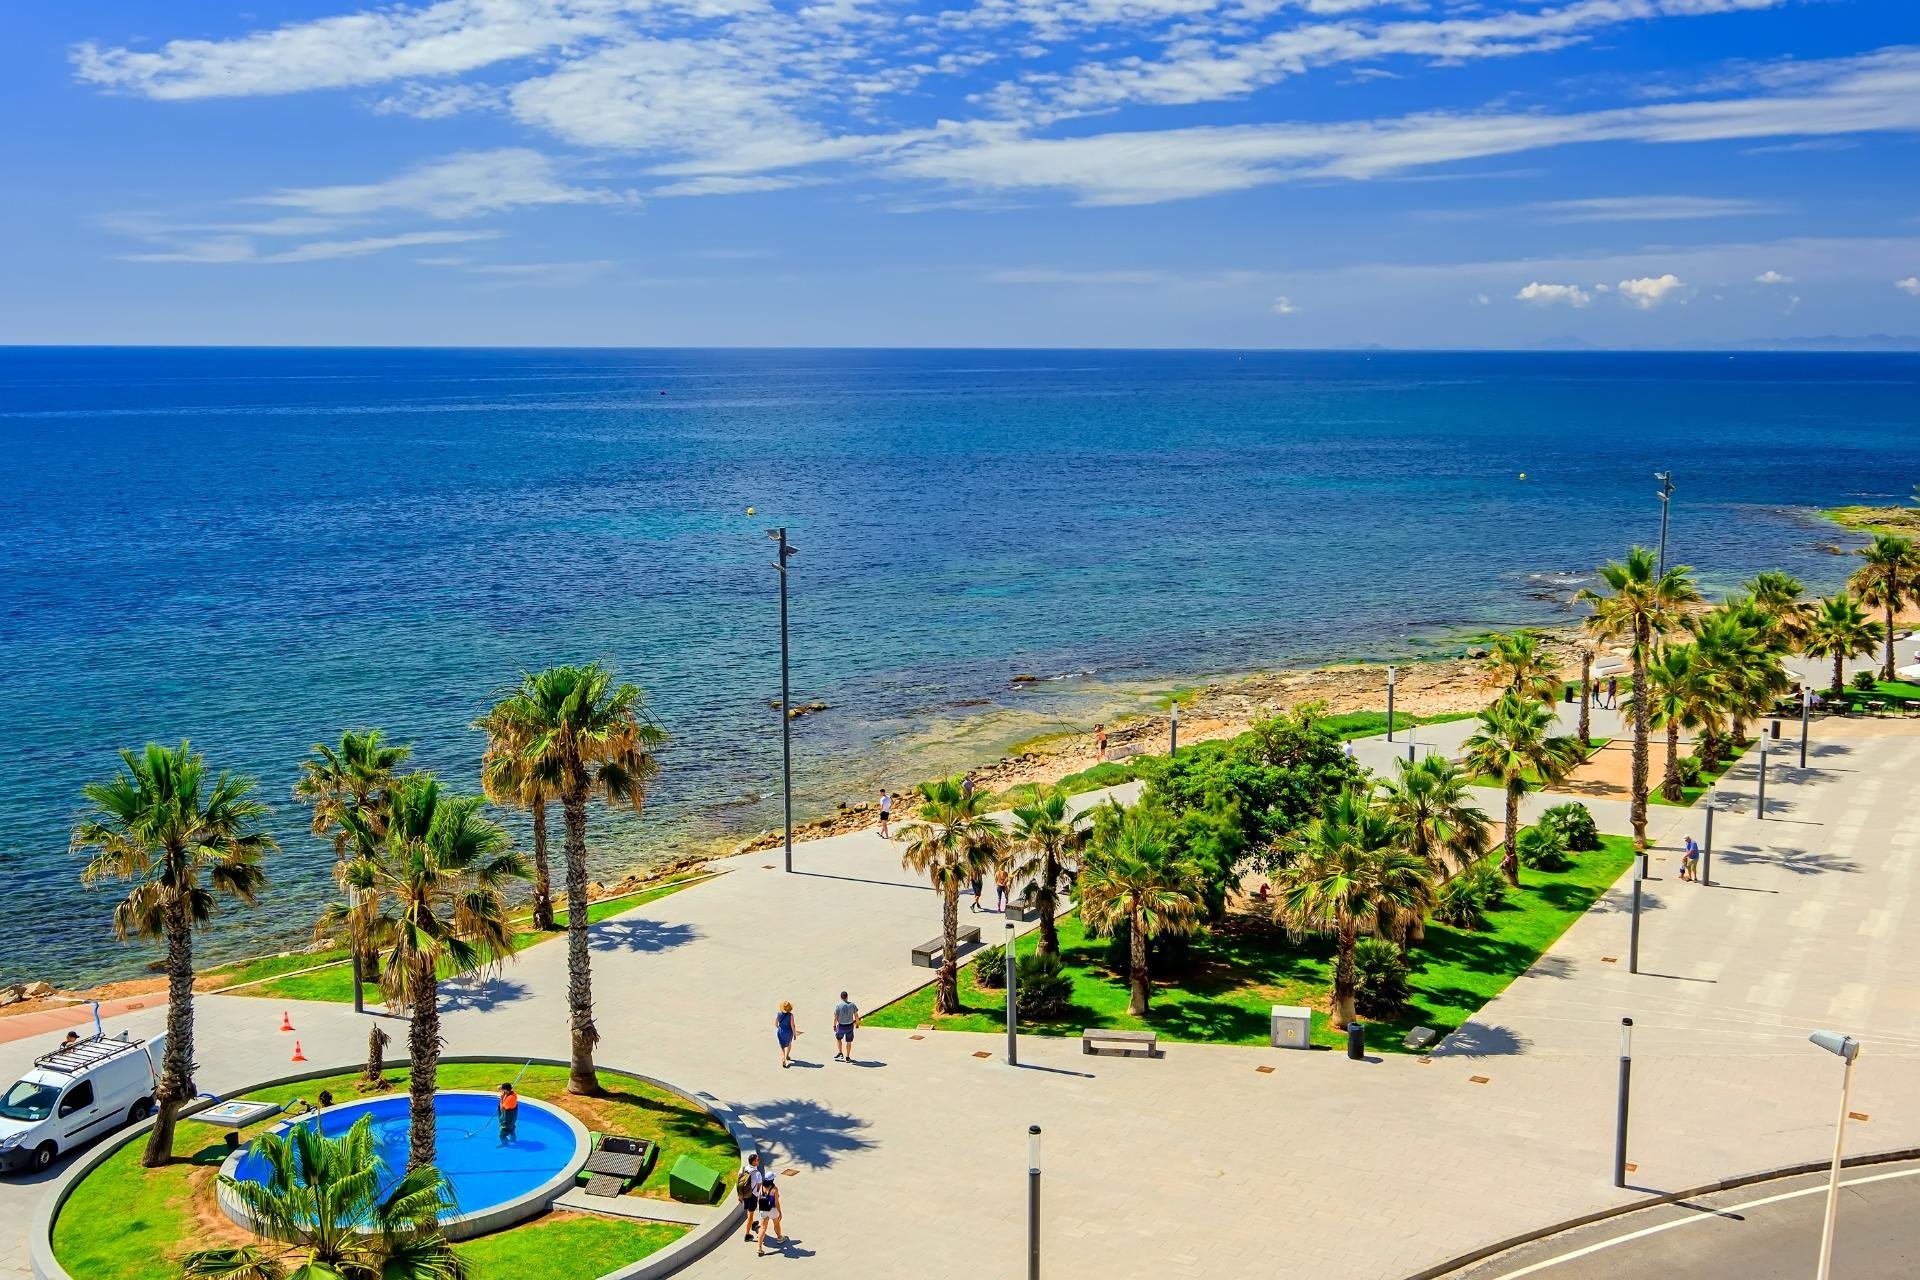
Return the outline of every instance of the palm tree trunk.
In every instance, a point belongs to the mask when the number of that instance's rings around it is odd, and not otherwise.
[[[168,979],[167,1038],[160,1077],[153,1097],[157,1116],[142,1158],[143,1167],[158,1168],[171,1161],[174,1132],[179,1108],[192,1097],[193,1025],[193,975],[191,920],[185,900],[176,897],[165,909],[166,970]]]
[[[1058,932],[1055,917],[1057,902],[1054,887],[1059,879],[1059,864],[1050,852],[1042,856],[1042,882],[1034,891],[1034,901],[1038,911],[1038,939],[1036,952],[1039,956],[1057,958],[1059,953]]]
[[[382,1082],[384,1074],[384,1053],[389,1037],[384,1029],[376,1025],[370,1028],[368,1043],[368,1054],[363,1080],[368,1086],[377,1086]]]
[[[1633,848],[1643,851],[1647,846],[1649,767],[1649,736],[1646,658],[1650,640],[1647,623],[1643,620],[1636,623],[1632,657],[1633,719],[1633,747],[1631,769],[1631,823],[1633,830]]]
[[[1501,867],[1511,885],[1517,888],[1520,884],[1517,851],[1517,840],[1520,792],[1510,785],[1506,790],[1506,827]]]
[[[1337,932],[1337,955],[1330,1022],[1334,1030],[1343,1030],[1355,1019],[1355,1001],[1358,981],[1355,960],[1357,928],[1352,922],[1342,922]]]
[[[957,986],[957,967],[958,929],[957,912],[959,885],[952,875],[944,876],[941,888],[943,943],[942,960],[938,975],[936,994],[936,1012],[942,1014],[957,1014],[960,1010]]]
[[[1898,598],[1898,575],[1890,572],[1884,604],[1885,617],[1884,646],[1884,659],[1881,679],[1890,683],[1896,679],[1894,632],[1895,605]]]
[[[1833,677],[1831,693],[1836,698],[1842,696],[1844,689],[1844,675],[1843,670],[1844,654],[1836,649],[1833,659]]]
[[[541,932],[555,930],[546,816],[547,803],[545,799],[537,799],[531,805],[534,845],[534,882],[533,927]]]
[[[1670,717],[1666,728],[1666,753],[1662,789],[1663,796],[1669,801],[1678,802],[1683,798],[1684,792],[1677,763],[1678,757],[1679,725],[1676,719]]]
[[[436,1088],[438,1059],[441,1045],[437,991],[437,977],[431,957],[417,956],[410,961],[414,970],[410,984],[411,1019],[409,1033],[410,1151],[408,1161],[409,1171],[433,1164],[436,1156],[434,1099]]]
[[[1130,994],[1128,1012],[1130,1016],[1144,1017],[1148,1011],[1150,995],[1150,980],[1148,964],[1148,942],[1142,916],[1137,907],[1130,913]]]
[[[584,778],[569,786],[563,798],[565,882],[569,919],[567,924],[568,988],[571,1052],[568,1091],[577,1095],[598,1096],[602,1091],[595,1068],[594,1050],[599,1038],[593,1015],[590,949],[588,931],[588,877],[586,861],[586,788]]]
[[[1591,728],[1590,709],[1592,684],[1591,680],[1592,654],[1583,649],[1581,653],[1581,688],[1578,732],[1583,751],[1591,741]]]

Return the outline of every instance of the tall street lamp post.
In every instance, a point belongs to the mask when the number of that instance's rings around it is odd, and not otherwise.
[[[1040,1280],[1040,1190],[1041,1168],[1041,1127],[1033,1124],[1029,1129],[1028,1192],[1028,1280]]]
[[[1016,941],[1016,927],[1012,921],[1006,921],[1003,947],[1004,975],[1006,995],[1006,1054],[1008,1066],[1018,1066],[1017,1038]]]
[[[1389,742],[1394,741],[1394,717],[1396,668],[1390,665],[1387,670],[1387,717],[1388,721],[1387,738]]]
[[[1845,1126],[1848,1120],[1852,1069],[1861,1047],[1860,1042],[1848,1035],[1820,1029],[1809,1036],[1811,1042],[1844,1060],[1843,1080],[1817,1270],[1815,1280],[1829,1280],[1831,1255],[1837,1217],[1837,1198],[1842,1161]]]
[[[1807,767],[1810,709],[1811,687],[1803,678],[1801,689],[1801,726],[1799,760],[1799,767],[1804,771]]]
[[[1671,495],[1675,489],[1669,471],[1655,472],[1655,478],[1660,481],[1662,486],[1658,492],[1662,504],[1661,513],[1661,527],[1658,558],[1658,576],[1663,578],[1666,558]]]
[[[784,851],[784,871],[791,874],[793,868],[793,836],[791,754],[790,663],[788,612],[788,585],[787,562],[798,550],[788,542],[785,526],[769,531],[767,536],[777,543],[778,557],[775,566],[779,574],[781,663],[781,700],[780,707],[783,754]]]
[[[1620,1047],[1613,1178],[1614,1185],[1623,1189],[1626,1185],[1626,1150],[1629,1116],[1631,1065],[1631,1039],[1633,1020],[1625,1016],[1621,1021],[1621,1043]]]
[[[1169,755],[1170,759],[1177,755],[1179,723],[1179,705],[1177,698],[1172,703],[1170,717]]]

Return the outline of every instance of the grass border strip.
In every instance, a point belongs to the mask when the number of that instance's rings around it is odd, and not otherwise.
[[[52,1239],[53,1224],[74,1190],[89,1173],[130,1143],[143,1138],[158,1120],[153,1117],[120,1131],[83,1153],[52,1183],[34,1213],[29,1242],[30,1267],[34,1280],[74,1280],[53,1254]],[[687,1266],[710,1251],[745,1219],[738,1199],[728,1195],[704,1221],[668,1246],[623,1268],[603,1275],[599,1280],[658,1280]],[[634,1078],[672,1094],[708,1113],[726,1128],[737,1146],[740,1160],[759,1149],[753,1134],[733,1108],[706,1091],[691,1092],[671,1082],[620,1067],[599,1064],[600,1069]],[[251,1091],[336,1075],[364,1067],[357,1061],[271,1078],[181,1107],[178,1118],[186,1119],[206,1109]],[[508,1059],[493,1055],[444,1055],[440,1064],[530,1063],[565,1068],[570,1062],[554,1058]],[[405,1069],[409,1061],[402,1059],[387,1062],[388,1068]]]
[[[1765,1182],[1827,1171],[1832,1161],[1817,1159],[1734,1176],[1672,1192],[1611,1206],[1484,1245],[1407,1276],[1404,1280],[1442,1280],[1468,1267],[1515,1248],[1596,1223],[1685,1200]],[[1920,1159],[1920,1145],[1845,1158],[1842,1162],[1843,1170]]]

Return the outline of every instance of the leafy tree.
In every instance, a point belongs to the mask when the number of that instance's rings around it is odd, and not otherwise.
[[[1880,606],[1884,611],[1882,630],[1884,653],[1880,679],[1894,681],[1897,674],[1894,646],[1895,614],[1909,600],[1920,599],[1920,551],[1909,538],[1895,534],[1874,534],[1871,544],[1856,551],[1864,563],[1852,576],[1850,584],[1865,604]]]
[[[1431,867],[1403,845],[1389,816],[1355,788],[1328,800],[1318,817],[1293,838],[1294,853],[1282,874],[1281,910],[1290,929],[1332,933],[1337,954],[1329,1023],[1338,1031],[1354,1019],[1358,974],[1355,962],[1356,943],[1362,931],[1376,931],[1386,921],[1424,909],[1432,903]]]
[[[1868,618],[1854,597],[1843,594],[1821,600],[1809,626],[1803,650],[1809,657],[1829,657],[1834,665],[1830,693],[1837,698],[1844,692],[1844,664],[1847,659],[1871,654],[1883,639],[1884,631],[1880,622]]]
[[[483,792],[491,803],[527,809],[530,814],[533,838],[533,926],[540,931],[556,930],[548,842],[547,805],[559,797],[558,752],[529,756],[519,735],[526,727],[517,722],[508,698],[473,723],[473,727],[487,734],[488,746],[482,760],[481,777]]]
[[[921,801],[916,819],[902,827],[899,834],[905,843],[901,864],[912,873],[928,875],[941,897],[943,952],[937,979],[935,1009],[938,1014],[960,1013],[958,989],[958,898],[962,886],[992,869],[1007,848],[1007,833],[985,812],[986,794],[966,791],[958,776],[918,786]]]
[[[1604,565],[1600,571],[1607,592],[1584,590],[1578,596],[1594,609],[1585,626],[1599,639],[1630,641],[1634,714],[1631,777],[1631,817],[1635,849],[1647,848],[1647,813],[1649,778],[1649,734],[1646,668],[1655,638],[1676,626],[1682,609],[1700,598],[1687,566],[1674,566],[1659,573],[1654,552],[1634,546],[1624,560]]]
[[[1519,800],[1528,790],[1560,781],[1582,761],[1582,750],[1572,737],[1554,734],[1554,710],[1543,704],[1506,694],[1480,714],[1478,730],[1465,741],[1465,767],[1475,774],[1495,778],[1504,789],[1506,802],[1503,870],[1512,884],[1519,885],[1519,863],[1516,844],[1519,828]],[[1637,683],[1644,689],[1644,676]]]
[[[645,716],[643,692],[633,684],[616,682],[611,672],[597,663],[581,666],[559,666],[525,676],[518,687],[499,700],[487,717],[502,742],[515,743],[516,768],[527,777],[553,778],[565,823],[564,843],[570,1033],[569,1093],[595,1095],[602,1092],[594,1065],[594,1050],[600,1038],[593,1014],[588,916],[587,807],[594,798],[641,813],[649,783],[658,771],[657,753],[668,736]]]
[[[1408,849],[1432,867],[1437,877],[1448,878],[1485,855],[1490,840],[1488,819],[1470,791],[1470,777],[1464,769],[1442,756],[1429,755],[1414,763],[1396,760],[1397,777],[1380,785],[1379,803],[1387,815],[1402,830]]]
[[[331,841],[335,855],[335,877],[338,882],[349,855],[351,840],[344,818],[352,813],[376,831],[383,825],[396,770],[411,756],[411,746],[386,743],[382,729],[344,730],[337,746],[315,743],[310,757],[300,765],[301,775],[292,790],[295,798],[311,806],[311,834]],[[365,910],[344,912],[340,920],[347,928],[352,960],[355,1009],[363,1008],[363,982],[378,978],[377,956],[364,930]]]
[[[1493,675],[1501,691],[1545,702],[1556,702],[1560,684],[1557,674],[1557,665],[1544,649],[1537,633],[1524,629],[1509,633],[1495,635],[1483,665]]]
[[[1057,785],[1038,789],[1029,802],[1013,809],[1012,842],[1022,855],[1009,873],[1016,882],[1030,882],[1031,899],[1038,915],[1038,940],[1035,954],[1057,957],[1060,953],[1055,915],[1071,859],[1085,842],[1085,832],[1075,824],[1066,792]]]
[[[1149,940],[1166,934],[1179,935],[1193,931],[1203,910],[1202,869],[1178,853],[1161,814],[1145,806],[1122,808],[1115,804],[1097,821],[1077,886],[1082,917],[1109,932],[1124,927],[1130,939],[1129,1015],[1145,1017],[1150,1002]]]
[[[193,932],[211,923],[220,894],[251,906],[266,881],[261,859],[278,845],[261,827],[269,807],[252,798],[254,780],[224,772],[209,780],[203,758],[184,741],[172,748],[150,742],[142,753],[120,752],[124,770],[108,782],[87,784],[82,790],[90,806],[72,832],[72,848],[90,856],[81,878],[86,885],[116,880],[131,885],[112,916],[117,936],[163,941],[167,982],[166,1042],[153,1100],[158,1115],[141,1160],[145,1168],[159,1167],[170,1160],[178,1109],[194,1095],[191,1074],[194,1059]]]
[[[283,1133],[263,1132],[252,1141],[252,1152],[269,1168],[265,1181],[244,1180],[223,1174],[218,1178],[224,1190],[244,1205],[266,1243],[196,1251],[186,1258],[180,1273],[185,1280],[463,1280],[469,1271],[437,1226],[439,1215],[454,1206],[451,1187],[437,1167],[416,1166],[383,1191],[389,1173],[375,1148],[371,1116],[363,1116],[340,1138],[327,1137],[315,1124],[295,1124]]]
[[[441,1043],[438,986],[442,975],[472,971],[502,962],[513,953],[514,934],[503,892],[509,881],[527,877],[523,859],[509,850],[506,830],[482,816],[483,798],[443,795],[439,783],[427,774],[412,774],[396,781],[386,822],[378,833],[351,814],[346,819],[358,850],[344,871],[349,886],[390,908],[368,926],[375,941],[385,949],[381,981],[389,1010],[409,1013],[410,1169],[431,1165],[435,1159],[434,1096]]]

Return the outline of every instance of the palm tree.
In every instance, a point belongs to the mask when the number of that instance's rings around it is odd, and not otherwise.
[[[1884,655],[1880,679],[1893,682],[1897,676],[1894,646],[1894,622],[1896,611],[1910,599],[1920,599],[1916,587],[1920,574],[1920,551],[1909,538],[1895,534],[1875,534],[1871,543],[1855,552],[1865,562],[1852,576],[1850,584],[1865,603],[1882,607],[1884,611],[1883,635]]]
[[[1031,899],[1038,914],[1037,955],[1056,958],[1060,951],[1055,917],[1062,887],[1065,883],[1068,857],[1084,844],[1085,833],[1074,824],[1067,793],[1057,785],[1038,789],[1029,803],[1013,809],[1012,841],[1026,856],[1013,867],[1010,874],[1017,881],[1025,880],[1031,883]]]
[[[1149,941],[1156,936],[1186,934],[1196,927],[1204,908],[1203,873],[1197,864],[1179,855],[1159,814],[1139,805],[1125,810],[1112,801],[1113,807],[1095,828],[1076,887],[1083,918],[1110,932],[1124,925],[1129,931],[1129,1016],[1145,1017],[1150,999]]]
[[[1789,647],[1797,647],[1804,639],[1812,608],[1806,600],[1804,584],[1791,574],[1780,571],[1763,571],[1742,585],[1756,607],[1770,618],[1774,629]]]
[[[1591,644],[1583,643],[1578,646],[1580,661],[1580,706],[1577,735],[1584,749],[1592,745],[1593,739],[1591,728],[1591,707],[1593,687],[1592,670],[1595,652]]]
[[[1647,680],[1651,704],[1648,710],[1649,725],[1665,730],[1666,748],[1661,793],[1669,801],[1678,802],[1684,798],[1684,787],[1678,766],[1680,730],[1699,728],[1725,690],[1697,646],[1690,644],[1660,646],[1648,667]]]
[[[1358,977],[1354,962],[1355,945],[1362,930],[1378,932],[1381,924],[1425,910],[1432,900],[1431,865],[1400,839],[1393,819],[1358,790],[1348,790],[1326,800],[1319,816],[1290,840],[1292,856],[1283,873],[1281,904],[1290,928],[1330,931],[1336,940],[1336,961],[1329,1021],[1334,1030],[1344,1029],[1353,1019]]]
[[[1869,618],[1853,596],[1843,594],[1821,600],[1809,626],[1803,650],[1809,657],[1829,657],[1833,664],[1832,696],[1839,697],[1844,691],[1844,664],[1847,659],[1871,654],[1883,638],[1882,623]]]
[[[1487,817],[1472,797],[1469,773],[1441,755],[1430,755],[1414,763],[1396,761],[1398,778],[1382,783],[1378,800],[1383,813],[1401,829],[1406,847],[1434,869],[1436,877],[1449,879],[1485,855],[1490,841]]]
[[[533,839],[533,927],[539,931],[556,930],[548,849],[547,806],[558,795],[558,779],[552,757],[531,760],[523,753],[524,744],[515,738],[516,725],[504,701],[472,725],[488,735],[489,742],[482,762],[481,779],[484,794],[491,803],[528,809],[531,816]]]
[[[1582,590],[1578,597],[1594,608],[1586,626],[1599,638],[1631,641],[1633,750],[1631,776],[1631,815],[1635,849],[1647,848],[1648,738],[1646,668],[1653,641],[1677,622],[1679,609],[1700,599],[1687,566],[1674,566],[1659,574],[1654,552],[1634,546],[1624,560],[1603,566],[1599,571],[1610,593]],[[1508,835],[1510,853],[1513,832]]]
[[[1581,763],[1584,752],[1572,737],[1553,734],[1555,723],[1552,707],[1508,693],[1479,714],[1480,727],[1465,743],[1464,766],[1473,774],[1497,779],[1506,791],[1503,869],[1512,885],[1520,884],[1517,849],[1519,799],[1530,789],[1558,782]],[[1644,675],[1636,685],[1644,689]]]
[[[391,913],[370,922],[371,934],[386,949],[381,981],[389,1011],[409,1011],[410,1170],[434,1163],[434,1097],[441,1044],[438,987],[442,974],[467,973],[501,963],[513,953],[514,932],[503,892],[508,881],[527,877],[523,860],[511,850],[505,829],[482,816],[483,798],[442,794],[439,783],[428,774],[412,774],[396,781],[384,830],[377,833],[353,816],[347,818],[358,849],[345,874],[353,889],[391,907]]]
[[[283,1133],[263,1132],[252,1141],[252,1153],[268,1166],[264,1182],[219,1175],[219,1184],[245,1207],[259,1234],[273,1243],[195,1251],[185,1259],[180,1275],[194,1280],[463,1280],[468,1267],[437,1227],[439,1215],[454,1205],[451,1188],[439,1170],[431,1165],[413,1168],[383,1193],[388,1173],[374,1142],[371,1116],[363,1116],[342,1136],[330,1139],[313,1124],[296,1124]]]
[[[122,751],[124,770],[109,782],[88,784],[82,789],[91,806],[72,831],[72,848],[90,854],[81,879],[89,885],[105,880],[131,882],[113,914],[118,937],[163,940],[168,987],[165,1049],[153,1101],[158,1113],[141,1161],[146,1168],[169,1162],[178,1108],[193,1096],[193,931],[209,924],[222,894],[251,906],[266,879],[260,860],[278,845],[260,826],[270,809],[253,797],[254,780],[224,772],[209,780],[203,757],[183,741],[174,749],[150,742],[142,754]]]
[[[1717,688],[1715,702],[1730,718],[1734,741],[1744,741],[1747,720],[1761,716],[1791,686],[1781,658],[1787,644],[1786,633],[1770,614],[1748,597],[1734,596],[1710,611],[1686,620],[1703,666],[1712,673]]]
[[[1539,636],[1531,630],[1493,635],[1490,651],[1483,664],[1495,677],[1502,692],[1512,692],[1546,702],[1556,701],[1559,684],[1556,662],[1541,648]]]
[[[657,753],[667,735],[645,716],[643,692],[631,683],[616,683],[610,671],[597,664],[561,666],[526,675],[519,687],[501,699],[492,711],[506,740],[518,743],[519,768],[530,776],[553,777],[564,816],[571,1055],[569,1092],[593,1096],[602,1092],[592,1058],[599,1038],[593,1015],[588,927],[587,805],[597,796],[613,807],[624,804],[641,814],[648,784],[658,771]]]
[[[984,811],[985,794],[966,790],[957,776],[918,786],[921,801],[916,819],[902,827],[899,835],[905,843],[901,865],[915,874],[928,875],[941,898],[943,951],[936,987],[936,1013],[960,1013],[958,990],[958,897],[962,885],[987,872],[1003,854],[1008,836]]]
[[[312,807],[311,834],[331,840],[334,848],[336,880],[347,861],[351,839],[342,817],[349,813],[364,815],[376,831],[383,822],[396,769],[411,756],[411,746],[387,744],[381,729],[343,731],[338,746],[315,743],[310,757],[300,764],[301,775],[293,787],[294,798]],[[355,1011],[364,1009],[363,982],[370,976],[377,979],[377,961],[363,927],[361,911],[343,913],[351,950]]]

